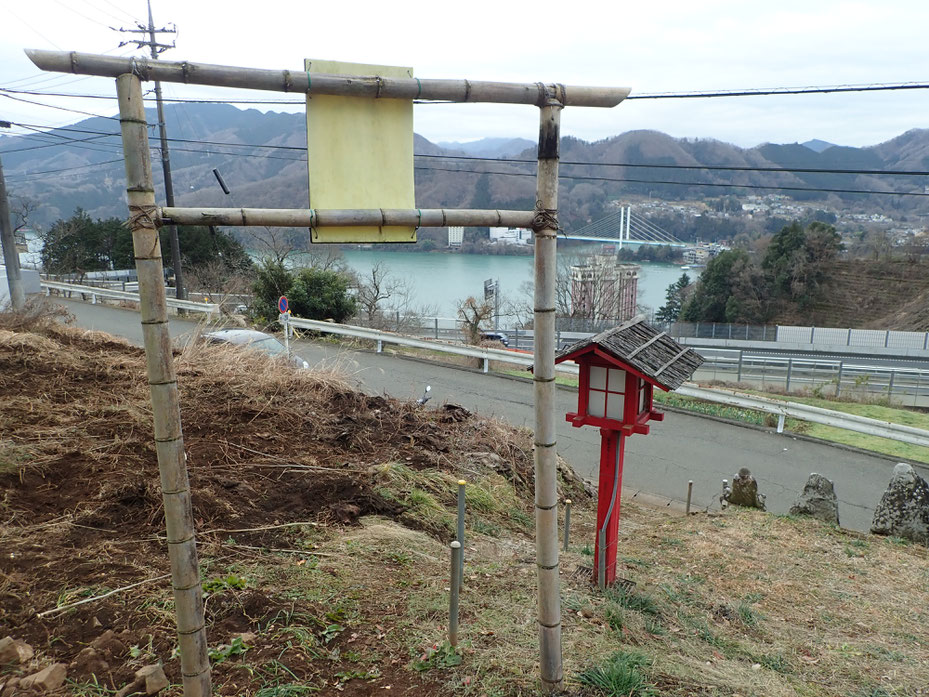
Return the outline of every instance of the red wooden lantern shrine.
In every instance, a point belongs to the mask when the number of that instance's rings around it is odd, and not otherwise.
[[[666,391],[675,389],[690,377],[703,360],[696,352],[680,345],[664,332],[660,332],[647,324],[641,316],[567,347],[556,354],[555,362],[575,361],[580,369],[577,412],[568,413],[565,418],[574,426],[592,425],[601,428],[601,450],[598,489],[597,537],[595,555],[594,580],[602,587],[615,582],[620,498],[625,437],[634,434],[649,434],[648,421],[663,421],[664,414],[653,409],[653,389],[657,387]]]

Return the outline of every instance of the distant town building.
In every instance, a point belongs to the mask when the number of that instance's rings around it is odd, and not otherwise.
[[[489,227],[489,238],[491,243],[500,244],[506,244],[527,245],[531,243],[532,237],[532,230],[525,228]]]
[[[640,268],[637,264],[618,263],[614,255],[595,255],[584,264],[572,265],[571,270],[571,296],[572,312],[575,316],[598,320],[613,320],[621,322],[631,318],[636,315],[637,293],[637,285]]]
[[[461,247],[463,242],[464,228],[460,226],[450,226],[448,229],[448,247]]]

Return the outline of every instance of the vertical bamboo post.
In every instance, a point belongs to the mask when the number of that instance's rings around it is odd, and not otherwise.
[[[154,433],[164,505],[172,583],[174,594],[184,697],[210,697],[211,685],[201,588],[190,493],[181,426],[178,391],[169,335],[162,260],[157,223],[153,218],[156,209],[146,120],[139,77],[125,73],[116,79],[125,164],[130,221],[139,285],[141,319],[153,413]]]
[[[557,472],[554,357],[555,351],[555,309],[558,179],[561,104],[549,94],[545,105],[540,108],[536,216],[533,222],[534,238],[534,385],[535,431],[534,445],[536,544],[538,584],[538,616],[540,639],[540,667],[543,693],[551,694],[562,691],[563,683],[557,502]]]

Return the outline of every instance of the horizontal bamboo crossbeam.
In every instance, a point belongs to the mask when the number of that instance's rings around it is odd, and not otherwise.
[[[251,208],[196,208],[164,207],[159,209],[159,224],[297,227],[315,228],[336,227],[379,226],[445,227],[450,226],[482,227],[486,226],[531,228],[536,213],[531,211],[446,209],[273,209]]]
[[[614,107],[629,94],[630,89],[537,83],[512,83],[463,80],[340,76],[299,71],[259,69],[198,63],[115,57],[88,53],[26,49],[27,56],[42,70],[116,78],[121,74],[132,73],[145,80],[324,95],[446,101],[527,104],[542,106],[551,98],[566,106]]]

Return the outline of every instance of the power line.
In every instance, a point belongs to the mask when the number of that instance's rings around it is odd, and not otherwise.
[[[818,193],[831,193],[910,196],[929,197],[929,193],[846,189],[836,189],[764,185],[736,184],[705,182],[688,182],[587,176],[567,175],[559,174],[559,178],[574,181],[593,181],[663,185],[671,185],[691,187],[717,187],[739,189],[779,190]],[[515,176],[536,177],[536,173],[510,172],[497,172],[474,170],[468,170],[422,166],[416,166],[415,169],[423,170],[457,172],[467,174],[483,174],[503,176]]]
[[[660,93],[631,94],[623,101],[636,100],[714,98],[843,93],[860,92],[901,91],[929,89],[929,82],[902,82],[900,83],[876,83],[852,85],[763,88],[742,88],[713,91],[666,92]],[[300,105],[306,104],[304,100],[280,99],[219,99],[197,98],[172,98],[164,101],[187,103],[232,103]],[[30,94],[78,98],[116,100],[116,96],[65,93],[25,92]],[[418,104],[451,103],[455,102],[442,102],[413,100]]]
[[[17,173],[9,176],[14,177],[29,177],[41,175],[57,173],[107,165],[111,164],[124,162],[123,158],[116,159],[100,162],[58,169],[33,172]]]
[[[9,94],[4,90],[0,89],[0,96],[13,100],[21,102],[58,110],[63,111],[80,114],[93,117],[106,119],[115,121],[119,121],[119,117],[110,116],[106,116],[90,112],[38,102]]]
[[[929,176],[929,170],[884,170],[862,169],[837,169],[797,167],[732,166],[712,165],[651,164],[641,163],[605,163],[601,162],[560,160],[560,165],[577,166],[641,168],[662,169],[763,172],[784,173],[850,174],[861,175],[924,176]],[[495,158],[484,158],[469,156],[437,155],[430,154],[418,154],[417,157],[427,158],[464,160],[505,163],[536,164],[537,160],[523,159]]]
[[[878,83],[854,85],[767,88],[752,88],[711,91],[676,92],[656,93],[626,96],[625,100],[640,99],[677,99],[710,98],[786,95],[821,94],[909,90],[929,89],[929,83],[919,82],[904,82],[902,83]]]
[[[835,174],[881,176],[929,176],[929,170],[834,169],[830,168],[703,165],[661,164],[633,163],[626,162],[614,163],[604,162],[561,160],[561,166],[608,167],[657,169],[779,173],[792,174]],[[222,147],[282,150],[306,153],[306,147],[296,146],[238,143],[197,139],[168,138],[169,142],[189,143],[214,145]],[[470,156],[423,154],[416,154],[416,158],[479,162],[490,162],[508,164],[536,164],[536,160],[511,158],[489,158]],[[61,127],[55,130],[102,135],[119,136],[119,133],[106,134],[99,131]],[[36,125],[13,123],[18,126],[27,127]]]

